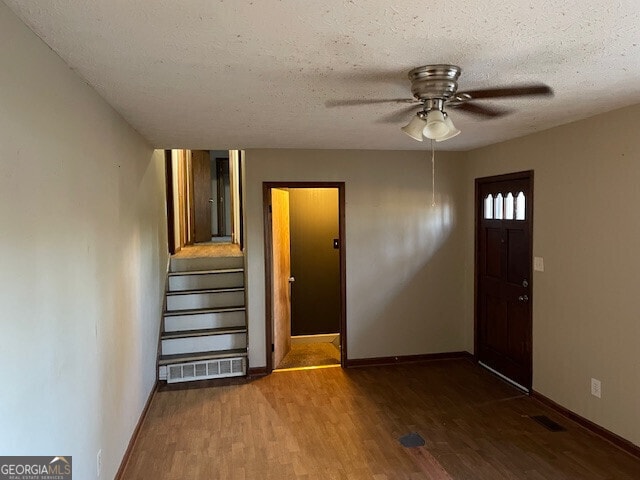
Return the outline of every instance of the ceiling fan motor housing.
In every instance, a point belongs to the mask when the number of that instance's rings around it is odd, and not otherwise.
[[[458,87],[457,80],[461,73],[460,67],[454,65],[442,64],[428,65],[415,68],[410,71],[408,75],[411,82],[411,88],[413,96],[420,101],[425,102],[429,100],[440,99],[446,100],[452,97],[456,92]]]

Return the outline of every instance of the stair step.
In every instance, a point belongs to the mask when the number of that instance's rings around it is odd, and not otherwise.
[[[243,306],[239,306],[235,307],[213,308],[194,309],[188,310],[166,311],[162,314],[166,317],[177,316],[196,315],[216,313],[235,312],[241,311],[245,311],[247,309]]]
[[[220,274],[239,273],[244,272],[244,268],[230,268],[226,269],[206,270],[190,271],[170,272],[167,274],[171,277],[181,276],[188,275],[199,275],[216,274]]]
[[[213,351],[193,353],[183,354],[164,355],[160,356],[159,363],[160,366],[175,364],[220,359],[236,357],[247,357],[247,350],[246,349],[238,349],[219,351]]]
[[[214,328],[206,329],[202,329],[183,331],[164,332],[162,335],[162,340],[207,336],[214,335],[237,334],[247,332],[247,327],[240,327]]]
[[[236,269],[214,270],[202,270],[191,272],[178,272],[169,274],[168,283],[168,292],[176,292],[197,290],[201,290],[240,288],[244,286],[244,270],[240,268]]]
[[[220,351],[247,348],[247,338],[245,326],[235,325],[233,326],[217,326],[209,328],[193,329],[186,329],[175,331],[169,331],[164,334],[161,339],[161,354],[166,355],[193,353],[211,351]]]
[[[246,311],[244,307],[230,307],[226,308],[210,308],[179,310],[165,312],[163,320],[164,326],[164,332],[170,332],[209,329],[221,328],[244,327],[246,324]]]
[[[166,292],[166,310],[171,312],[201,309],[230,308],[245,306],[245,289],[242,287],[226,288],[204,289],[190,290],[171,292]]]
[[[232,287],[230,288],[222,288],[202,289],[198,289],[178,291],[170,291],[165,293],[168,297],[180,295],[186,295],[205,294],[216,293],[239,292],[243,292],[245,287]]]
[[[210,270],[225,269],[240,268],[244,266],[244,257],[241,255],[237,256],[213,257],[198,257],[186,258],[172,257],[170,267],[171,272],[178,272],[195,271]]]

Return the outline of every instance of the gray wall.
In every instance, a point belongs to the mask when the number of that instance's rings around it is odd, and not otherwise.
[[[640,218],[637,211],[640,201],[640,137],[636,129],[640,121],[640,105],[602,115],[468,153],[465,212],[467,273],[466,278],[466,310],[467,348],[472,349],[473,329],[473,228],[474,178],[531,169],[535,170],[534,193],[534,255],[544,258],[545,272],[533,272],[533,388],[553,400],[640,446],[640,296],[637,289],[640,284]],[[593,376],[602,381],[602,399],[590,395],[590,381]]]
[[[245,207],[247,260],[248,316],[250,332],[249,357],[251,367],[265,366],[266,362],[265,339],[265,285],[262,181],[345,181],[346,225],[347,332],[348,354],[350,359],[458,351],[466,349],[464,313],[464,230],[461,223],[462,208],[465,198],[463,187],[463,154],[452,153],[439,155],[437,166],[437,206],[431,207],[431,177],[430,156],[426,152],[392,151],[268,150],[248,150],[246,154]]]
[[[0,197],[0,326],[2,333],[0,352],[0,452],[4,455],[73,455],[74,479],[96,479],[96,453],[102,448],[103,479],[113,478],[155,380],[157,343],[167,260],[163,152],[156,152],[46,46],[0,2]]]

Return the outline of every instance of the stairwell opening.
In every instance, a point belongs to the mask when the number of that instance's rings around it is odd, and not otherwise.
[[[243,152],[236,150],[226,151],[208,150],[167,150],[166,155],[167,197],[170,261],[158,352],[158,379],[172,383],[246,375],[248,342],[246,314],[245,267],[242,239],[242,196],[241,183]]]

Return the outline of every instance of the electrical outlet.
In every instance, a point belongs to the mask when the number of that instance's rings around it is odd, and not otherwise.
[[[543,272],[544,270],[544,262],[543,257],[534,257],[534,264],[533,266],[535,271],[538,271]]]
[[[99,479],[101,475],[102,463],[102,451],[101,449],[97,452],[96,463],[97,472],[97,476]]]
[[[600,380],[595,379],[591,377],[591,394],[597,398],[601,398],[601,384]]]

